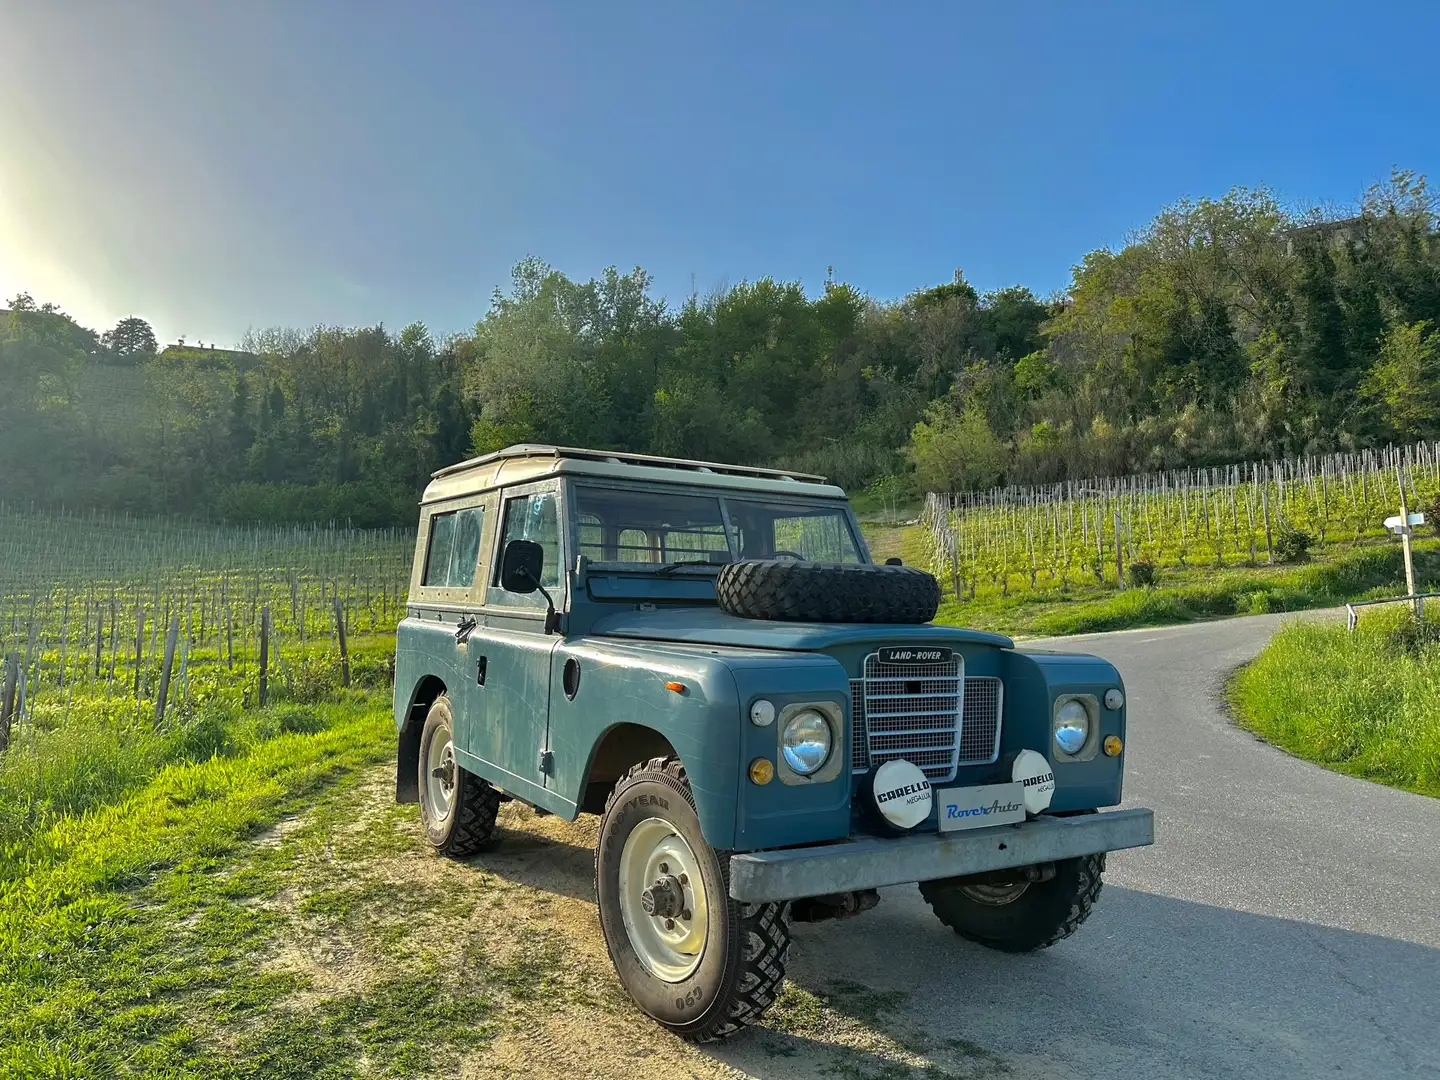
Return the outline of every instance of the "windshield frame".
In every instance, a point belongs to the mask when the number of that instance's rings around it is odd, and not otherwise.
[[[636,491],[694,497],[714,498],[719,504],[730,561],[741,561],[729,506],[731,500],[743,502],[762,502],[805,510],[823,509],[832,510],[841,518],[860,561],[856,565],[871,565],[872,561],[848,499],[811,497],[786,493],[756,492],[719,486],[663,483],[587,477],[566,479],[565,507],[568,524],[566,528],[571,550],[584,557],[586,567],[608,573],[623,573],[674,579],[689,574],[716,576],[724,563],[651,562],[603,561],[584,556],[580,541],[581,518],[579,508],[578,489]]]

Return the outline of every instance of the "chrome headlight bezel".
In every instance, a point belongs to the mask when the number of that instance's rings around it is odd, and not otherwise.
[[[1099,703],[1092,694],[1064,694],[1056,699],[1052,716],[1052,747],[1057,761],[1082,761],[1095,756],[1099,735]],[[1081,734],[1077,741],[1074,735],[1077,731]]]

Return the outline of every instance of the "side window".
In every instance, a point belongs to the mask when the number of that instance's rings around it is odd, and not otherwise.
[[[429,544],[421,585],[431,587],[468,588],[473,584],[479,554],[483,523],[484,507],[480,506],[435,515],[431,517]]]
[[[526,539],[540,544],[544,551],[541,584],[549,590],[560,586],[560,556],[557,494],[553,491],[543,491],[505,499],[502,539],[489,594],[490,602],[531,606],[545,603],[538,593],[526,595],[509,593],[499,586],[499,573],[505,545],[515,539]]]

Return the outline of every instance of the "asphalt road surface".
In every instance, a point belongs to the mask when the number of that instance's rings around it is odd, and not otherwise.
[[[1103,894],[1091,919],[1075,936],[1042,953],[1016,958],[973,946],[941,927],[913,887],[886,890],[880,908],[848,922],[797,926],[791,978],[819,989],[843,976],[873,988],[906,992],[905,1021],[932,1035],[962,1039],[987,1049],[1019,1076],[1105,1078],[1440,1077],[1440,802],[1328,772],[1263,744],[1228,722],[1221,696],[1226,674],[1258,652],[1283,617],[1263,616],[1196,625],[1072,638],[1034,646],[1097,653],[1119,666],[1130,702],[1125,803],[1154,809],[1158,841],[1153,847],[1110,855]]]

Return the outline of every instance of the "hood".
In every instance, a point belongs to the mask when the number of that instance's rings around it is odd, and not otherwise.
[[[632,608],[602,617],[591,628],[589,634],[621,638],[796,651],[822,651],[849,644],[878,641],[893,645],[912,641],[938,645],[976,644],[1004,648],[1014,647],[1011,639],[1000,634],[932,624],[808,623],[753,620],[727,614],[716,607],[704,606],[642,611]]]

